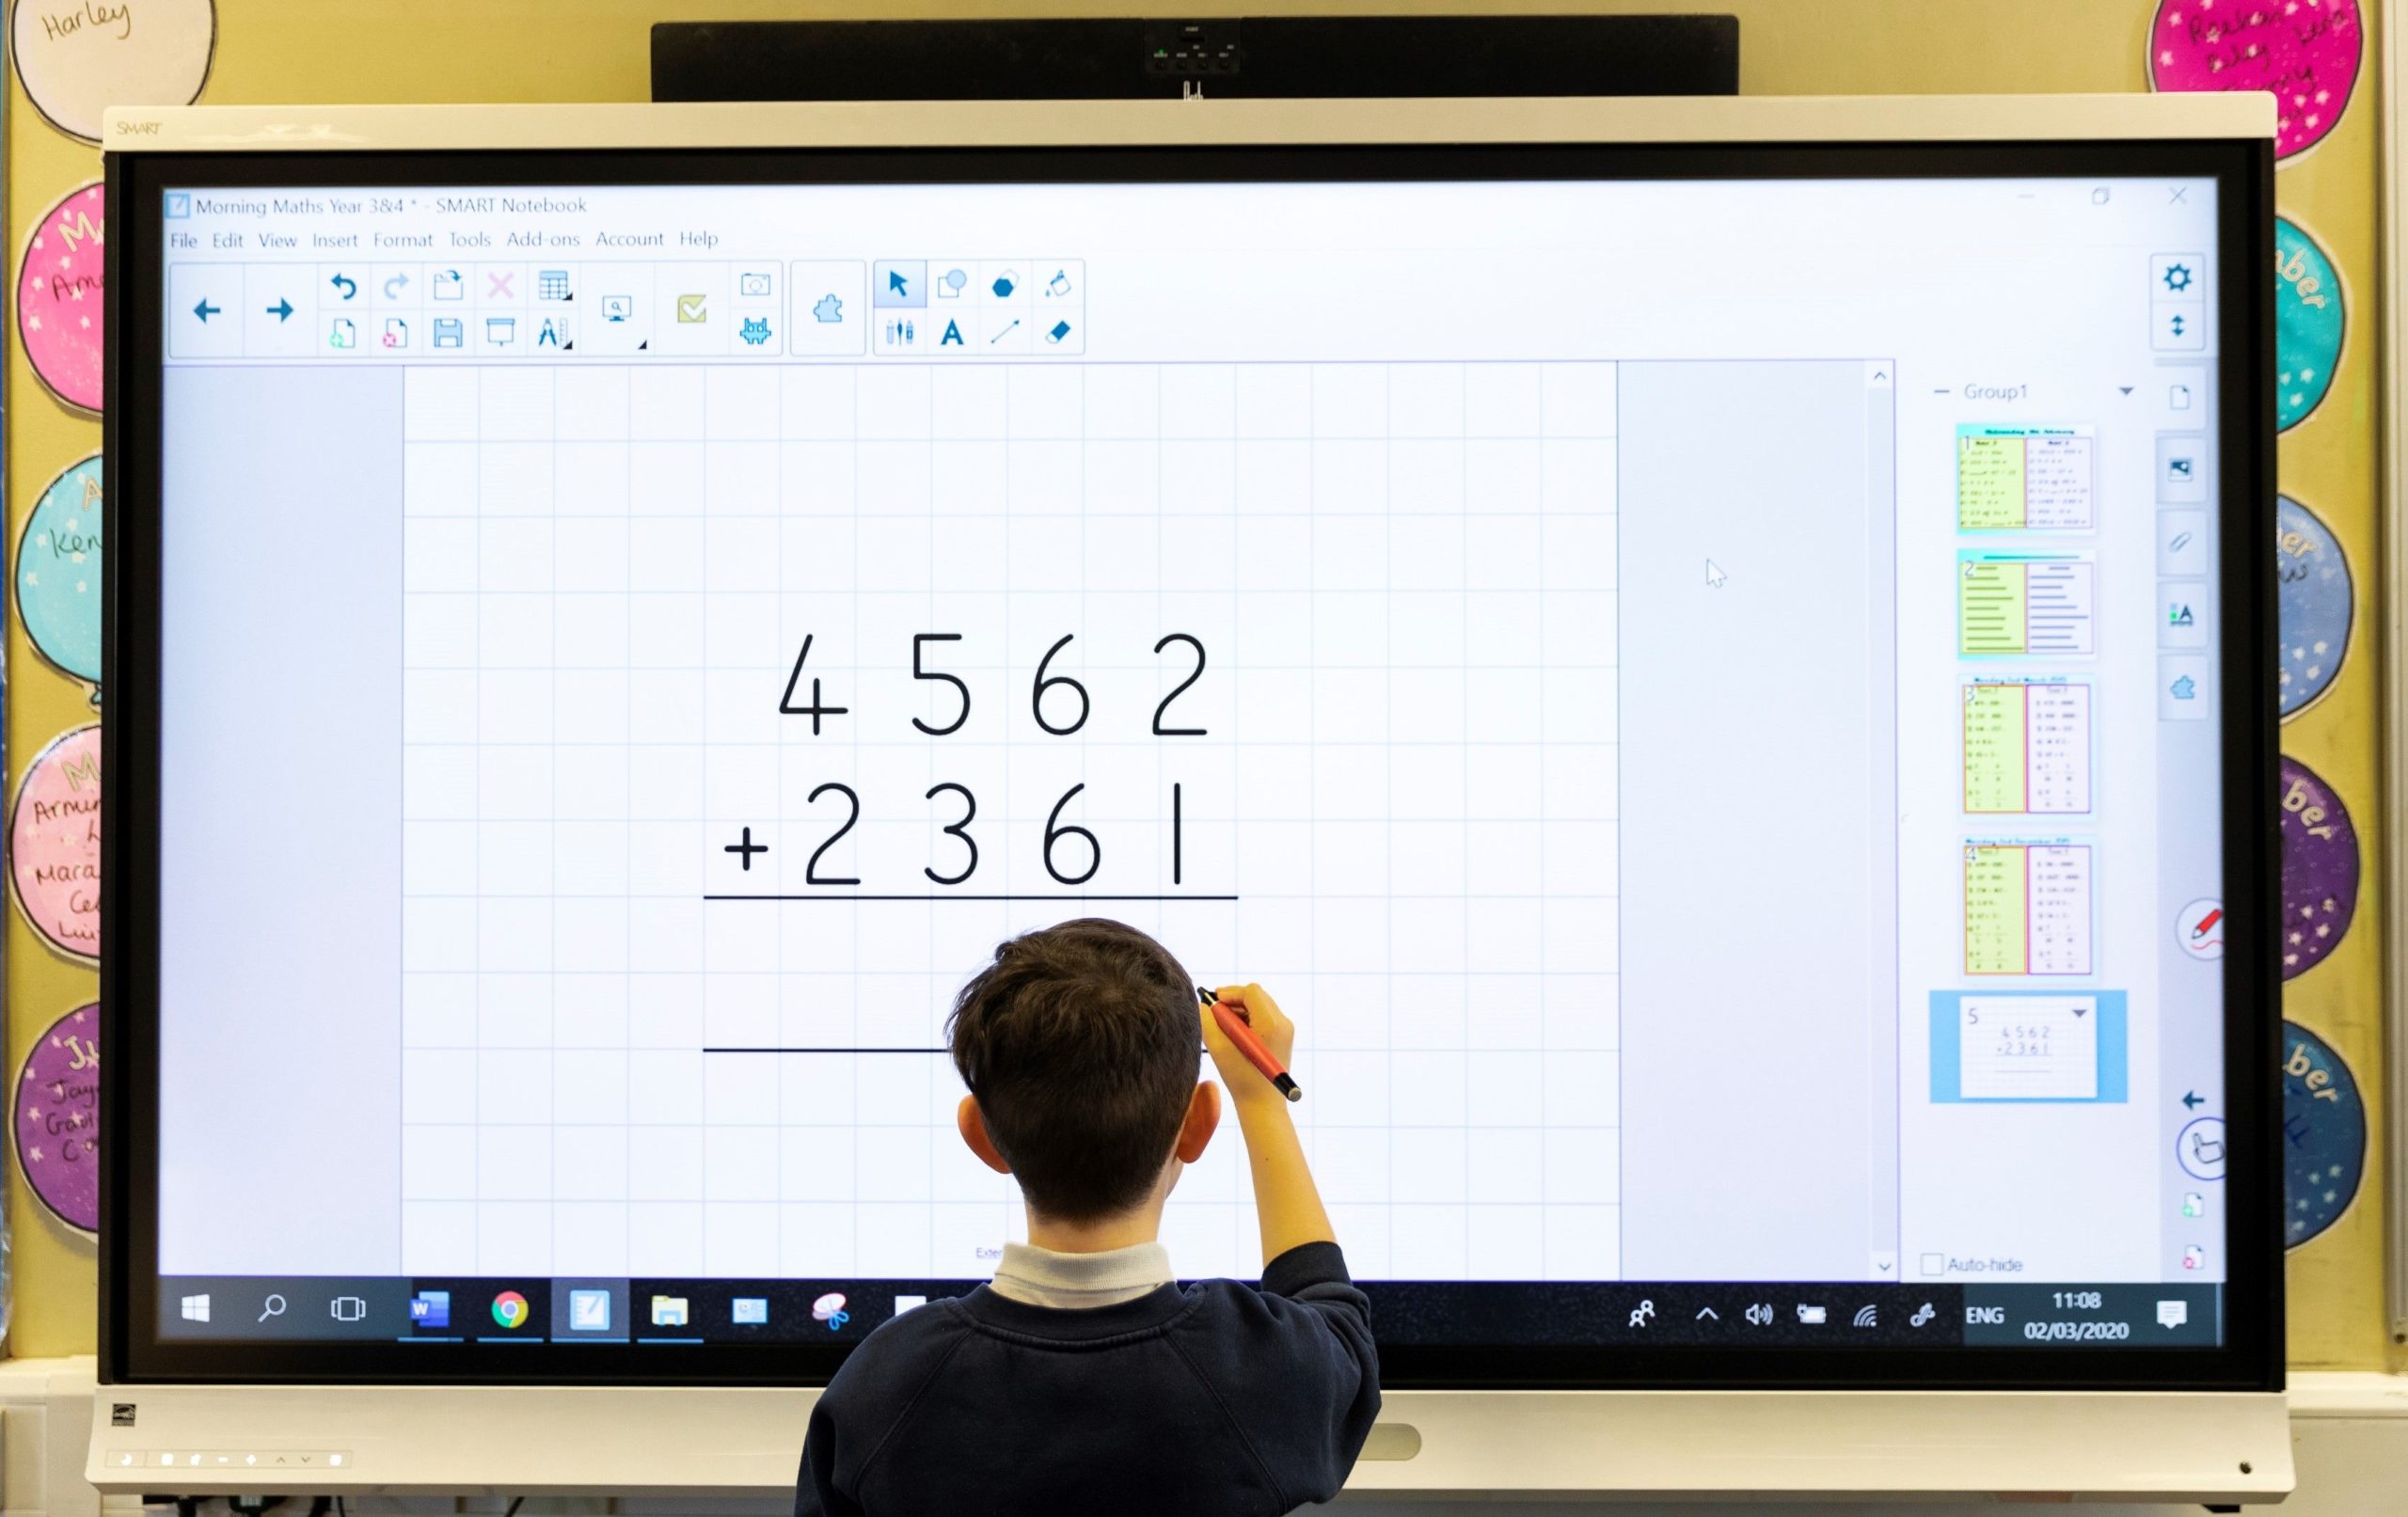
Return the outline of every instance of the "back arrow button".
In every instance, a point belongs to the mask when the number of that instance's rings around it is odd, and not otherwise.
[[[211,316],[220,313],[222,308],[210,304],[204,296],[193,308],[195,316],[204,324]]]
[[[2204,1103],[2204,1098],[2197,1096],[2195,1092],[2186,1091],[2181,1102],[2187,1110],[2194,1109],[2198,1105]]]

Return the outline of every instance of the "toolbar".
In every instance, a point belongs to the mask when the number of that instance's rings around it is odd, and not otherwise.
[[[397,358],[405,361],[669,357],[1007,357],[1085,352],[1085,265],[1077,260],[894,260],[401,262],[182,262],[170,265],[166,315],[169,361]]]

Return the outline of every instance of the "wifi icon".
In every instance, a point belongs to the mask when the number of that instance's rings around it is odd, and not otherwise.
[[[1853,1326],[1861,1329],[1877,1328],[1877,1312],[1876,1304],[1866,1304],[1856,1313],[1853,1319]]]

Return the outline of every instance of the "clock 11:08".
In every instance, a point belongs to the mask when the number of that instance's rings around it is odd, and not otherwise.
[[[1072,736],[1085,726],[1093,711],[1089,691],[1073,674],[1053,672],[1053,664],[1075,640],[1067,633],[1052,644],[1035,672],[1028,697],[1030,717],[1041,733],[1057,737]],[[1061,822],[1063,812],[1086,786],[1074,784],[1055,802],[1044,824],[1041,857],[1048,873],[1058,883],[1073,887],[1089,881],[1102,865],[1102,842],[1088,828]],[[965,640],[958,633],[921,633],[912,638],[911,677],[951,687],[954,702],[949,719],[938,723],[912,717],[911,726],[933,739],[955,735],[967,723],[974,696],[964,677],[934,666],[948,645]],[[1209,736],[1205,727],[1179,725],[1172,707],[1205,675],[1209,657],[1201,640],[1189,633],[1166,633],[1152,647],[1156,656],[1192,660],[1183,676],[1155,705],[1150,725],[1152,735],[1174,738]],[[940,829],[955,844],[950,869],[926,865],[922,872],[932,883],[952,888],[970,881],[979,863],[979,847],[970,830],[977,813],[976,798],[965,785],[948,782],[933,784],[923,798],[951,798],[960,805],[960,817]],[[805,635],[777,707],[783,716],[809,719],[813,736],[828,735],[832,719],[850,716],[849,707],[832,703],[819,676],[807,671],[815,638]],[[807,799],[816,807],[825,798],[846,809],[839,825],[814,848],[805,869],[805,884],[825,887],[859,886],[861,878],[822,874],[825,855],[860,822],[859,794],[842,782],[831,782],[813,788]],[[1183,883],[1181,785],[1173,783],[1170,796],[1173,885]],[[753,843],[748,828],[739,842],[725,846],[749,874],[754,857],[768,848]]]

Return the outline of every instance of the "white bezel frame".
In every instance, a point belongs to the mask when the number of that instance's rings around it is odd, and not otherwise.
[[[2294,1480],[2285,1398],[2280,1393],[1408,1391],[1391,1394],[1350,1493],[1573,1498],[1762,1495],[1894,1499],[1962,1495],[2227,1502],[2279,1501]],[[2164,94],[2107,96],[1407,101],[1019,102],[969,103],[207,107],[110,111],[103,123],[104,151],[172,152],[693,148],[1650,142],[1849,142],[2272,138],[2275,120],[2271,96]],[[815,1390],[717,1387],[275,1386],[146,1384],[99,1387],[86,1476],[103,1492],[768,1495],[790,1491]]]

